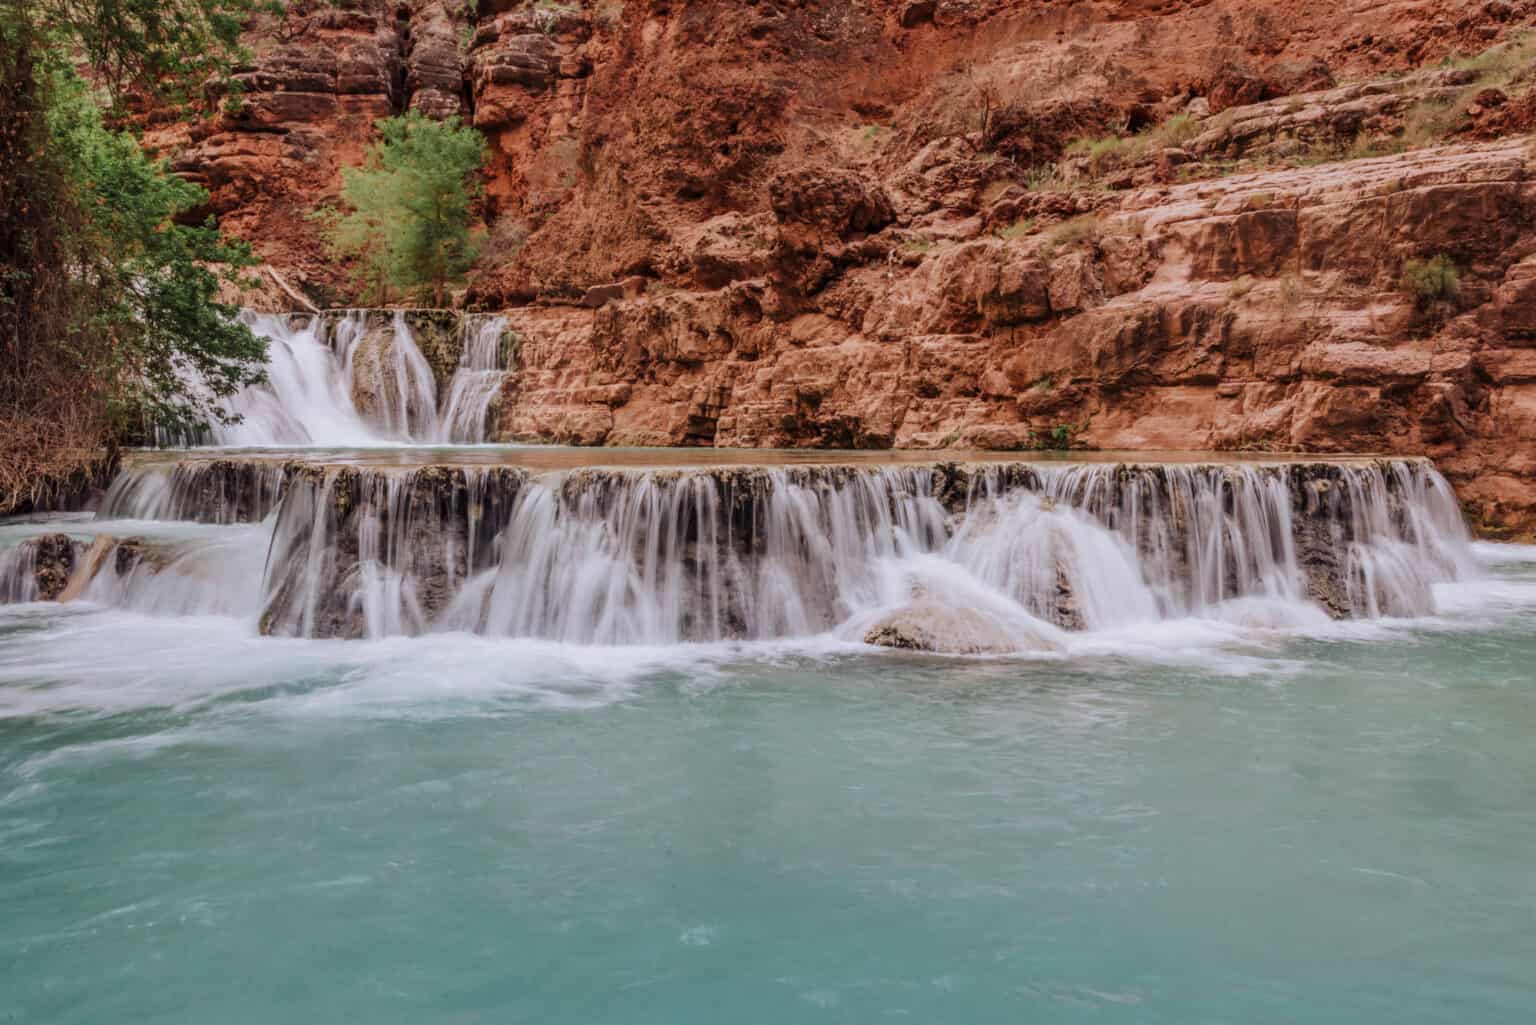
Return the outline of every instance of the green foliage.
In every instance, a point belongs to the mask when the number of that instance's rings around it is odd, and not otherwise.
[[[446,285],[461,276],[474,261],[479,246],[471,230],[476,219],[473,206],[481,191],[477,175],[486,154],[482,135],[453,118],[439,123],[414,112],[376,122],[382,138],[370,148],[362,166],[344,169],[342,195],[350,213],[327,207],[314,213],[336,255],[356,261],[358,275],[377,301],[387,301],[390,286],[412,293],[429,295],[434,305],[442,305]]]
[[[1066,451],[1082,447],[1081,435],[1090,426],[1091,416],[1080,423],[1066,422],[1053,425],[1043,431],[1037,431],[1033,428],[1029,429],[1026,442],[1027,449],[1039,451]]]
[[[92,68],[93,79],[104,85],[115,104],[131,89],[147,91],[162,101],[183,101],[193,97],[210,76],[227,77],[235,62],[245,55],[238,37],[252,14],[282,12],[281,0],[0,0],[0,19],[6,43],[25,45],[50,44],[50,70],[63,70],[72,60],[81,59]]]
[[[500,339],[499,357],[500,361],[499,365],[512,370],[517,368],[523,340],[520,333],[511,329],[506,329]]]
[[[1080,138],[1069,144],[1066,151],[1070,155],[1087,156],[1091,173],[1097,175],[1112,167],[1132,163],[1157,150],[1180,147],[1200,133],[1199,125],[1189,113],[1180,113],[1157,125],[1131,136],[1112,135],[1096,138]]]
[[[1037,221],[1033,216],[1016,221],[1001,229],[997,233],[999,237],[1005,240],[1014,240],[1026,237],[1034,232]]]
[[[1525,33],[1471,57],[1446,59],[1441,66],[1473,72],[1473,82],[1449,94],[1438,94],[1416,104],[1405,116],[1402,143],[1405,148],[1418,148],[1434,145],[1459,131],[1469,123],[1468,110],[1480,93],[1489,88],[1503,90],[1530,79],[1536,69],[1536,34]]]
[[[1091,213],[1077,216],[1058,223],[1048,230],[1048,242],[1054,246],[1069,246],[1092,239],[1097,236],[1102,226],[1102,220],[1099,215]]]
[[[1459,297],[1461,285],[1459,272],[1454,262],[1441,253],[1427,260],[1411,259],[1405,262],[1402,269],[1400,283],[1404,292],[1413,297],[1417,305],[1422,309],[1443,301],[1452,301]]]
[[[1351,139],[1336,139],[1331,142],[1316,140],[1297,151],[1291,159],[1297,166],[1308,166],[1393,155],[1415,146],[1430,144],[1430,138],[1418,138],[1418,130],[1413,126],[1416,113],[1409,116],[1407,129],[1402,139],[1375,137],[1363,131],[1359,132]]]
[[[208,77],[226,75],[241,55],[237,40],[245,18],[268,5],[258,0],[0,0],[0,357],[0,509],[22,494],[39,495],[38,479],[73,474],[96,457],[124,420],[113,412],[132,407],[137,423],[186,432],[221,414],[219,399],[260,376],[263,345],[236,318],[237,310],[217,302],[220,288],[251,260],[248,248],[222,240],[211,223],[191,224],[207,197],[201,189],[168,175],[161,163],[146,156],[133,136],[106,127],[100,105],[109,103],[115,115],[129,93],[168,103],[199,95]],[[76,61],[92,65],[89,88],[74,72]]]
[[[1024,174],[1024,187],[1031,191],[1043,191],[1055,189],[1061,185],[1061,179],[1058,167],[1053,163],[1045,163],[1031,166]]]
[[[208,195],[200,188],[167,174],[162,165],[148,158],[130,134],[106,130],[96,107],[77,78],[62,80],[48,116],[52,151],[66,168],[74,203],[86,214],[76,227],[78,250],[97,255],[81,284],[89,287],[88,328],[113,338],[113,366],[106,368],[122,381],[113,402],[131,401],[154,425],[185,433],[224,415],[216,401],[259,379],[266,348],[238,318],[238,309],[218,301],[221,283],[239,284],[239,271],[255,262],[246,243],[223,240],[211,219],[200,225],[177,224],[177,218],[205,204]]]
[[[1532,60],[1536,60],[1536,33],[1525,32],[1518,35],[1506,42],[1489,48],[1476,55],[1464,58],[1456,57],[1447,58],[1442,65],[1446,67],[1472,71],[1477,77],[1477,82],[1480,88],[1492,87],[1501,88],[1530,73]]]

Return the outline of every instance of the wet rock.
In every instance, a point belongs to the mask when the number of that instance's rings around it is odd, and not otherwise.
[[[959,608],[933,600],[916,601],[882,617],[868,628],[863,639],[867,644],[909,650],[949,654],[1003,654],[1025,650],[1043,650],[1038,638],[1014,637],[1000,622],[975,609]]]
[[[275,526],[259,628],[264,634],[354,638],[367,636],[371,625],[385,624],[388,633],[413,633],[425,628],[447,604],[469,573],[486,568],[495,554],[494,541],[527,477],[526,471],[501,467],[478,470],[440,466],[393,472],[307,464],[292,467],[289,492]]]
[[[34,539],[28,543],[32,546],[34,554],[33,570],[37,600],[50,601],[57,600],[67,586],[75,565],[76,553],[76,543],[66,534],[51,534]]]

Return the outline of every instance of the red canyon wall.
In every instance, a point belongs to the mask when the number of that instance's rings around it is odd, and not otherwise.
[[[306,213],[335,197],[340,165],[358,158],[375,118],[407,107],[466,117],[490,139],[486,252],[462,301],[510,312],[520,360],[501,407],[501,436],[598,444],[1014,448],[1068,443],[1107,449],[1246,449],[1420,453],[1435,457],[1489,533],[1530,534],[1536,527],[1536,161],[1528,138],[1536,101],[1520,38],[1536,16],[1532,0],[864,0],[624,0],[563,4],[514,0],[296,3],[285,18],[256,23],[240,111],[149,133],[178,171],[207,184],[223,225],[248,238],[287,282],[320,302],[349,303],[343,270],[328,263]],[[1456,289],[1405,289],[1404,265],[1441,258],[1454,268]],[[1074,140],[1149,129],[1135,146],[1068,149]],[[1504,44],[1499,59],[1453,60]]]

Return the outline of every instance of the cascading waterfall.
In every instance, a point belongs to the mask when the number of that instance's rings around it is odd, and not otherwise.
[[[37,576],[37,545],[29,539],[0,550],[0,604],[24,603],[34,601],[40,597]]]
[[[418,344],[402,309],[393,312],[389,329],[370,329],[370,311],[356,310],[347,312],[335,325],[333,342],[349,392],[360,411],[386,438],[404,441],[431,441],[439,435],[435,377]]]
[[[503,341],[506,331],[506,318],[501,316],[467,317],[463,327],[464,338],[460,362],[449,385],[447,402],[440,419],[438,440],[454,444],[474,444],[486,441],[486,419],[493,401],[500,393],[508,374],[506,354]]]
[[[583,469],[539,474],[512,466],[389,468],[221,459],[137,466],[116,482],[100,515],[112,520],[119,552],[96,572],[82,598],[158,614],[252,615],[266,634],[368,638],[449,630],[608,645],[809,637],[830,632],[855,640],[916,609],[959,614],[1019,649],[1061,647],[1069,635],[1197,616],[1253,626],[1305,626],[1332,617],[1415,616],[1435,611],[1434,586],[1475,573],[1469,539],[1449,485],[1424,461],[1412,460],[1216,465],[1035,464],[1021,463],[640,470]],[[136,518],[205,522],[209,537],[134,537],[122,528]],[[9,600],[27,600],[25,555],[11,548],[0,555],[0,586]]]
[[[265,381],[244,389],[226,401],[226,410],[240,419],[236,423],[212,425],[210,433],[213,444],[226,447],[263,447],[279,445],[375,445],[389,437],[363,421],[353,403],[349,372],[325,340],[323,319],[319,316],[248,314],[243,317],[255,333],[268,341],[268,359]]]
[[[270,528],[255,524],[232,527],[205,539],[161,541],[139,538],[113,542],[112,549],[81,592],[80,599],[149,614],[172,616],[216,615],[254,618],[259,611],[259,593],[248,583],[261,578]]]
[[[269,344],[266,380],[243,390],[224,402],[233,422],[213,425],[202,440],[217,446],[243,448],[298,446],[370,447],[405,444],[474,444],[486,441],[488,415],[508,375],[504,316],[465,316],[460,329],[461,357],[439,407],[439,388],[432,367],[421,348],[406,311],[349,310],[320,315],[243,314],[244,321]],[[161,438],[168,444],[186,439]]]
[[[284,465],[274,462],[204,460],[153,464],[130,467],[118,475],[109,488],[98,511],[99,520],[129,519],[133,520],[186,521],[215,524],[255,522],[265,518],[277,507],[287,472]]]

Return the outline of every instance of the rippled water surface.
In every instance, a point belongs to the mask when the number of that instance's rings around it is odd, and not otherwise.
[[[839,642],[618,649],[447,635],[353,643],[259,639],[249,621],[216,617],[152,618],[85,605],[0,607],[0,1023],[681,1022],[1508,1023],[1536,1021],[1536,566],[1520,551],[1483,548],[1493,578],[1443,589],[1434,620],[1339,625],[1288,636],[1193,619],[1126,631],[1068,659],[958,659],[889,654]]]

